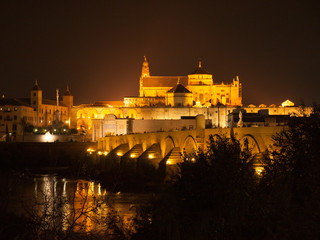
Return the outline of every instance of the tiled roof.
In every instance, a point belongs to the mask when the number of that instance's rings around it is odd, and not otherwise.
[[[1,98],[0,101],[0,106],[10,105],[11,106],[25,106],[32,107],[29,104],[20,99],[12,98]]]
[[[144,77],[143,80],[143,87],[171,87],[169,88],[175,87],[179,78],[180,78],[180,80],[181,84],[186,85],[188,84],[188,77],[186,76],[152,76],[150,77]]]
[[[171,89],[167,92],[180,93],[191,93],[190,91],[181,84],[177,84],[174,88]]]

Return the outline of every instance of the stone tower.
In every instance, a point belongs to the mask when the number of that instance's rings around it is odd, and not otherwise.
[[[68,108],[68,112],[67,117],[68,115],[68,122],[70,126],[71,116],[71,109],[73,106],[73,97],[70,91],[69,86],[68,84],[67,87],[65,94],[63,96],[63,102]]]
[[[35,114],[34,122],[32,123],[36,126],[40,126],[39,125],[41,121],[40,116],[41,107],[42,103],[42,91],[39,86],[37,81],[36,79],[33,87],[30,92],[30,105],[34,108]]]
[[[32,89],[31,88],[30,97],[30,105],[36,109],[37,111],[38,109],[40,104],[41,106],[42,102],[42,91],[39,86],[37,80],[35,80],[35,83]]]
[[[144,56],[144,60],[141,73],[140,80],[140,97],[143,97],[143,93],[142,89],[143,87],[143,78],[148,77],[150,77],[150,73],[147,58],[146,60],[146,56]]]

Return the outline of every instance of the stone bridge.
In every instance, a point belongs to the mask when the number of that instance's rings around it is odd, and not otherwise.
[[[181,156],[182,152],[191,153],[199,149],[205,150],[209,139],[209,136],[220,137],[224,136],[229,137],[232,135],[242,142],[247,139],[249,146],[252,150],[254,155],[259,155],[259,153],[263,153],[272,143],[272,135],[282,130],[284,126],[272,127],[262,127],[232,128],[227,128],[205,129],[204,124],[199,123],[195,130],[176,131],[168,132],[158,132],[105,137],[98,140],[98,148],[101,154],[105,153],[107,161],[113,161],[117,158],[117,164],[128,164],[134,166],[144,162],[158,167],[161,162],[167,165],[174,165],[182,160]]]

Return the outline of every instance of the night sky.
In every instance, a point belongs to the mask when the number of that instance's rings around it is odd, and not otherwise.
[[[122,100],[124,96],[138,96],[139,80],[144,54],[148,58],[151,75],[187,75],[195,70],[200,58],[204,67],[212,74],[215,82],[231,82],[233,77],[238,74],[243,85],[243,104],[279,104],[288,98],[296,103],[304,102],[310,104],[314,101],[320,102],[320,73],[319,68],[320,50],[320,14],[318,1],[295,0],[241,1],[123,1],[119,0],[109,1],[37,1],[12,0],[0,2],[0,53],[1,57],[0,74],[1,80],[0,93],[8,97],[28,97],[35,79],[37,79],[45,98],[54,98],[56,87],[64,93],[68,83],[76,104],[91,103],[101,100]]]

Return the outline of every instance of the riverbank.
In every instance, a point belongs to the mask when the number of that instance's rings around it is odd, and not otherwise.
[[[45,174],[57,174],[64,177],[74,179],[85,179],[99,182],[106,188],[116,192],[120,191],[129,192],[153,192],[157,191],[161,188],[163,176],[161,176],[160,171],[153,169],[142,169],[139,171],[122,166],[116,166],[110,170],[103,167],[105,159],[93,154],[88,154],[87,149],[90,148],[96,149],[96,143],[67,142],[63,143],[59,142],[53,143],[0,143],[0,171],[1,175],[14,174],[20,175]]]

